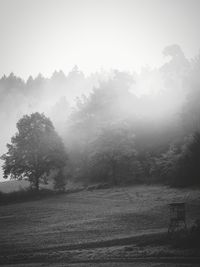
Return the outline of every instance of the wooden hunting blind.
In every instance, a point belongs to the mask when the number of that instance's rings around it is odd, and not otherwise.
[[[181,202],[182,203],[178,202],[180,203],[173,203],[169,204],[170,214],[170,219],[168,231],[170,233],[172,233],[179,229],[180,227],[184,226],[184,230],[185,229],[187,228],[186,224],[186,220],[185,203]]]

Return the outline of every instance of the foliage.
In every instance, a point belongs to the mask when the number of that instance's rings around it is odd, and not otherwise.
[[[154,166],[153,172],[160,177],[160,181],[171,185],[178,186],[182,186],[199,185],[200,181],[199,176],[200,178],[200,133],[198,132],[185,138],[180,148],[174,145],[170,146],[169,150],[156,159],[156,163]]]
[[[184,185],[194,185],[192,184],[199,185],[200,183],[200,132],[195,132],[193,135],[188,138],[183,146],[181,158],[180,163],[180,171],[179,178],[180,176],[179,183],[180,183]]]
[[[103,129],[92,145],[92,151],[90,159],[93,171],[94,170],[102,176],[101,178],[106,177],[106,181],[109,181],[113,184],[117,184],[130,175],[130,168],[136,157],[137,153],[135,148],[134,135],[127,127],[115,127],[117,126]],[[132,174],[134,177],[134,170]]]
[[[64,147],[62,142],[60,138],[57,134],[50,119],[39,113],[32,113],[34,114],[24,116],[18,121],[17,126],[18,131],[15,136],[13,136],[11,140],[11,144],[7,144],[8,152],[1,156],[4,161],[3,169],[4,173],[4,178],[10,177],[16,179],[28,179],[32,186],[34,186],[38,191],[40,182],[46,182],[48,176],[52,170],[60,169],[64,167],[66,163],[66,155]]]
[[[158,178],[159,176],[158,180],[165,183],[166,184],[170,184],[174,182],[177,176],[177,173],[179,161],[180,156],[178,148],[174,145],[171,145],[168,150],[168,151],[164,153],[159,157],[155,159],[155,163],[153,167],[152,171]]]
[[[64,177],[66,177],[63,169],[59,169],[57,173],[54,178],[54,189],[57,191],[65,191],[66,182],[66,178]]]
[[[200,77],[199,73],[200,55],[189,61],[178,45],[170,45],[164,49],[163,54],[170,59],[157,69],[144,68],[139,74],[113,70],[109,72],[99,72],[86,77],[76,66],[66,75],[61,71],[55,71],[51,77],[47,79],[40,74],[35,78],[29,77],[26,82],[12,73],[8,76],[3,76],[0,80],[0,119],[2,124],[6,122],[8,127],[2,130],[0,145],[6,144],[6,138],[12,131],[14,122],[24,114],[43,109],[49,108],[47,103],[51,103],[54,97],[57,103],[48,113],[67,148],[70,167],[68,171],[62,169],[65,161],[62,145],[57,145],[62,152],[56,155],[48,150],[53,143],[48,139],[59,140],[54,134],[45,134],[46,137],[38,142],[32,141],[33,147],[29,147],[26,152],[21,150],[21,156],[15,153],[15,143],[20,142],[25,143],[26,137],[21,142],[19,137],[15,136],[8,147],[9,153],[2,158],[7,160],[4,170],[5,177],[10,175],[14,178],[28,178],[32,185],[36,187],[36,181],[42,182],[46,180],[49,173],[43,170],[57,169],[54,183],[56,190],[64,190],[66,177],[83,182],[111,183],[115,184],[133,182],[142,182],[149,183],[158,182],[181,186],[194,185],[199,184],[199,141],[198,134],[193,134],[200,131],[200,110],[199,106],[200,92]],[[22,154],[27,157],[28,151],[32,151],[38,146],[42,151],[40,160],[42,167],[38,167],[40,179],[36,179],[32,172],[28,171],[30,166],[22,173],[25,163]],[[72,111],[68,102],[74,97],[82,94],[86,94],[76,100],[76,105]],[[15,156],[19,160],[14,162],[10,159]],[[18,105],[18,113],[13,107]],[[48,162],[46,158],[46,154],[48,154]]]

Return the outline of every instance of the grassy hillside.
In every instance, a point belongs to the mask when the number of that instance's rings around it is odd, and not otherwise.
[[[16,204],[0,206],[0,247],[1,255],[8,258],[19,257],[15,255],[30,253],[36,253],[62,251],[71,249],[84,248],[83,244],[96,243],[97,248],[99,242],[106,242],[106,240],[127,240],[132,237],[139,235],[158,233],[163,232],[167,230],[169,218],[168,203],[175,201],[183,201],[187,203],[187,221],[188,225],[199,216],[200,219],[200,197],[199,190],[195,189],[174,189],[158,186],[137,186],[135,187],[118,188],[89,191],[83,191],[71,194],[58,195],[47,199]],[[105,245],[110,243],[99,243]]]

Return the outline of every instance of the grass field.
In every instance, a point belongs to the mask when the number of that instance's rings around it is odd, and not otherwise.
[[[152,237],[156,234],[164,234],[167,230],[169,220],[168,203],[175,201],[183,201],[187,203],[187,224],[190,225],[195,219],[200,218],[200,194],[198,189],[174,189],[162,186],[137,186],[133,187],[113,188],[103,190],[85,191],[70,194],[56,195],[42,200],[32,201],[22,203],[0,206],[0,263],[47,262],[49,261],[66,262],[80,260],[99,259],[136,256],[143,257],[148,252],[150,256],[159,253],[159,255],[166,256],[175,254],[181,256],[180,251],[173,252],[159,245],[159,247],[146,246],[145,249],[139,244],[143,239],[146,240],[148,236]],[[192,255],[196,256],[197,251],[187,251],[188,255]],[[162,254],[164,249],[166,253]]]

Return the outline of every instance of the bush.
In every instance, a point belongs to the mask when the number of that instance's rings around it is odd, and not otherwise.
[[[196,131],[192,136],[188,136],[183,142],[179,149],[176,145],[170,145],[169,150],[156,159],[156,163],[154,166],[153,172],[159,177],[160,182],[173,186],[183,187],[196,185],[200,185],[200,178],[199,180],[200,174],[200,133]]]

